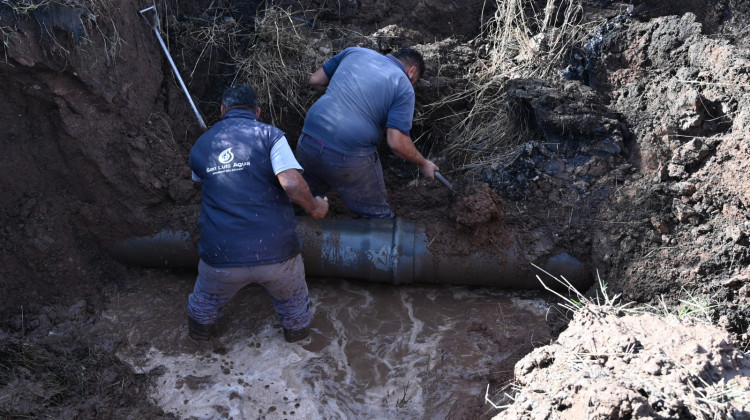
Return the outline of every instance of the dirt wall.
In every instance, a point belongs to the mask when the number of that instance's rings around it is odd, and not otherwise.
[[[182,182],[189,174],[184,162],[191,143],[198,131],[183,94],[170,74],[151,28],[140,16],[135,5],[122,3],[94,12],[83,5],[79,7],[46,6],[23,13],[4,4],[1,11],[6,39],[5,58],[0,64],[4,72],[0,82],[4,126],[2,164],[10,176],[4,177],[3,190],[2,287],[9,292],[2,310],[5,319],[15,319],[23,306],[28,313],[54,296],[96,295],[98,279],[117,277],[117,267],[110,267],[102,248],[108,241],[138,232],[148,232],[175,218],[173,212],[158,211],[160,207],[186,203],[196,196]]]

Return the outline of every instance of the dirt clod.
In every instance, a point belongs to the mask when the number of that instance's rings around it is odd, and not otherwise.
[[[498,195],[490,189],[488,184],[484,183],[477,183],[463,188],[463,191],[457,193],[458,197],[454,203],[450,206],[449,217],[463,227],[468,228],[473,228],[492,221],[497,222],[501,218],[502,205],[502,201]]]

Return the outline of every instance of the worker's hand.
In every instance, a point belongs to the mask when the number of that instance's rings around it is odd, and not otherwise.
[[[314,196],[314,205],[313,210],[309,212],[310,216],[317,220],[324,218],[327,213],[329,209],[329,205],[328,201],[326,197]]]
[[[310,86],[317,92],[322,94],[326,92],[328,85],[330,81],[324,71],[322,67],[318,69],[310,76],[309,81]]]
[[[434,179],[434,173],[435,171],[439,171],[439,169],[436,164],[429,160],[425,160],[423,164],[419,166],[420,172],[426,177],[430,179]]]

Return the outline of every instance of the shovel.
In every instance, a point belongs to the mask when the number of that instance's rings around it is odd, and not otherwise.
[[[153,24],[152,28],[156,35],[181,86],[192,108],[200,126],[205,131],[207,127],[202,117],[194,103],[190,95],[186,86],[183,81],[175,64],[164,42],[160,33],[160,25],[158,15],[154,4],[150,7],[140,10],[140,14],[148,21],[146,16],[147,12],[153,12]]]
[[[435,179],[436,179],[443,184],[450,190],[453,191],[453,187],[452,184],[437,171],[435,171],[434,174]]]

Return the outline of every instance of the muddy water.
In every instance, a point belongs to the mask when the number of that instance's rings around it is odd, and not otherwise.
[[[496,372],[500,365],[511,371],[514,362],[523,356],[531,342],[544,343],[549,337],[545,317],[547,303],[534,291],[517,292],[449,286],[399,286],[333,279],[308,279],[315,315],[310,338],[297,343],[286,343],[265,290],[253,286],[243,289],[235,298],[218,325],[218,334],[209,345],[199,346],[187,339],[185,305],[194,281],[193,273],[146,272],[133,292],[118,294],[93,333],[103,339],[117,335],[120,357],[139,371],[157,375],[157,387],[149,392],[159,406],[181,418],[211,419],[220,418],[243,419],[272,418],[329,419],[373,418],[404,419],[478,418],[477,414],[492,412],[483,399],[489,378],[508,377],[509,372]]]

